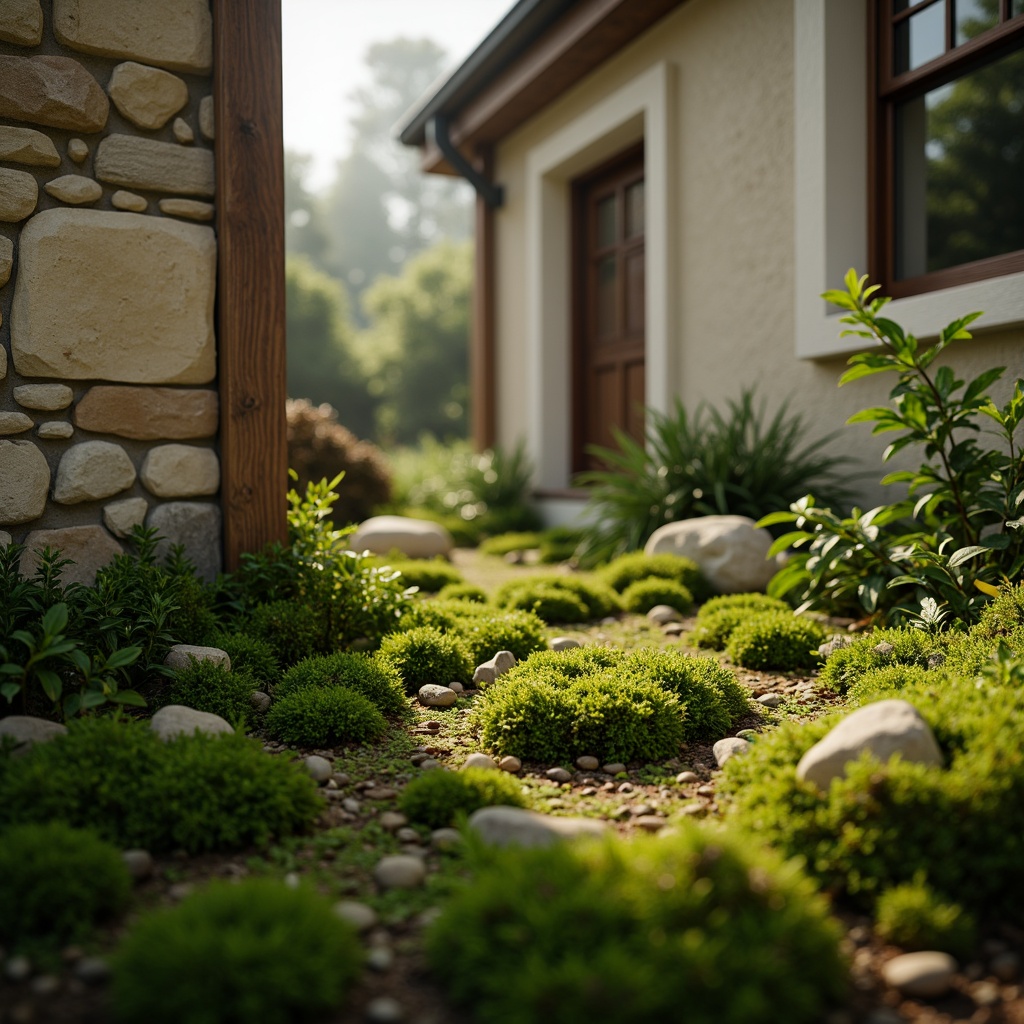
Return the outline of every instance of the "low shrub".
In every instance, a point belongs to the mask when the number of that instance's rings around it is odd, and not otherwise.
[[[283,666],[288,666],[316,654],[327,653],[330,649],[326,639],[326,625],[323,610],[296,600],[286,599],[260,605],[253,609],[246,622],[249,632],[274,650]]]
[[[635,551],[618,556],[598,571],[597,575],[617,592],[622,593],[632,584],[653,577],[672,580],[683,585],[693,594],[702,598],[708,594],[708,584],[695,561],[688,558],[667,553],[650,555],[642,551]]]
[[[452,898],[426,936],[428,957],[455,1001],[489,1024],[580,1024],[596,1020],[611,1024],[685,1019],[693,1024],[810,1024],[823,1018],[829,1003],[844,995],[845,971],[838,949],[838,929],[798,868],[723,834],[689,827],[674,837],[564,844],[546,848],[490,852],[472,880]]]
[[[858,637],[850,644],[833,652],[822,667],[819,678],[821,684],[843,694],[864,674],[870,670],[893,665],[914,666],[927,669],[929,657],[942,653],[942,641],[935,636],[919,629],[903,627],[876,630]]]
[[[790,606],[783,601],[758,592],[718,595],[710,598],[702,605],[698,614],[698,621],[704,616],[714,614],[722,610],[740,609],[749,612],[774,611],[791,611]]]
[[[0,833],[0,942],[15,949],[32,949],[39,945],[51,949],[70,943],[86,941],[95,925],[120,913],[128,902],[131,880],[119,850],[87,831],[54,822],[13,826]]]
[[[446,586],[462,583],[462,575],[449,563],[440,557],[432,559],[382,558],[373,560],[382,566],[386,566],[400,574],[399,584],[407,588],[415,587],[424,593],[436,593]]]
[[[305,659],[284,673],[273,692],[274,700],[280,700],[300,690],[313,687],[341,687],[359,693],[368,700],[385,716],[395,718],[407,718],[409,711],[401,678],[394,668],[378,660],[361,653],[340,652],[335,654]]]
[[[322,805],[314,784],[302,768],[266,754],[258,742],[237,734],[181,736],[169,742],[160,741],[145,722],[95,718],[72,721],[65,736],[35,746],[24,756],[0,760],[0,826],[57,821],[75,827],[92,827],[101,837],[121,847],[143,847],[155,853],[181,848],[193,853],[246,847],[303,829],[315,818]]]
[[[292,746],[305,747],[321,747],[341,744],[370,742],[381,738],[386,730],[386,721],[376,706],[362,694],[341,686],[307,686],[295,690],[274,704],[266,715],[266,729],[269,735]]]
[[[249,879],[236,884],[216,882],[186,898],[180,905],[144,916],[132,929],[113,957],[112,1000],[116,1019],[131,1024],[142,1020],[155,1024],[285,1024],[322,1015],[338,1009],[360,973],[363,953],[352,928],[334,913],[330,901],[306,888],[290,889],[273,879]]]
[[[978,622],[973,631],[977,637],[992,638],[1006,637],[1024,626],[1024,582],[1000,588],[998,595],[983,608]]]
[[[462,815],[468,815],[482,807],[495,805],[524,806],[520,783],[513,775],[487,768],[466,768],[459,771],[431,770],[410,782],[402,792],[398,806],[411,820],[432,828],[439,828],[451,825]]]
[[[192,658],[188,667],[177,671],[163,695],[161,703],[180,705],[218,715],[231,723],[244,729],[254,713],[250,696],[257,687],[251,675],[243,669],[233,671],[211,661],[198,661]]]
[[[221,632],[210,635],[210,645],[225,651],[229,655],[233,671],[247,671],[252,677],[255,684],[254,688],[269,692],[276,682],[280,673],[280,666],[274,648],[267,642],[244,632]]]
[[[691,610],[693,603],[693,595],[684,585],[668,579],[650,578],[630,584],[622,594],[622,604],[629,611],[640,614],[645,614],[657,605],[668,605],[682,614],[686,614]]]
[[[487,538],[481,542],[478,549],[480,553],[493,556],[502,557],[513,552],[539,549],[542,535],[538,532],[509,532]]]
[[[944,665],[949,671],[962,675],[975,675],[982,671],[991,661],[1000,645],[1008,651],[1019,656],[1024,656],[1024,624],[1010,628],[1008,632],[997,637],[988,636],[984,630],[974,627],[966,632],[951,632],[943,634],[939,638],[942,645],[941,650],[935,660],[944,655]]]
[[[727,656],[736,664],[755,670],[775,670],[788,671],[813,667],[820,659],[816,649],[826,640],[825,631],[817,622],[787,612],[760,612],[740,624],[731,633],[726,649]]]
[[[554,564],[575,561],[576,555],[583,538],[583,530],[578,528],[569,526],[555,526],[542,531],[540,535],[539,552],[540,562],[544,564]]]
[[[547,574],[525,577],[512,580],[498,588],[494,596],[494,603],[500,607],[532,611],[546,622],[581,622],[606,617],[620,610],[620,603],[614,591],[601,581],[594,579],[587,580],[576,576]]]
[[[452,633],[443,633],[437,628],[425,626],[412,628],[404,632],[390,634],[384,638],[376,657],[381,664],[397,672],[402,679],[407,694],[415,695],[422,686],[429,683],[445,685],[455,680],[464,684],[470,683],[474,669],[464,644]]]
[[[699,610],[693,630],[689,638],[691,642],[700,647],[717,650],[724,650],[733,632],[739,624],[756,613],[774,611],[789,613],[791,609],[785,602],[759,593],[748,593],[716,596],[706,601]]]
[[[499,650],[508,650],[519,660],[545,648],[545,624],[538,616],[529,611],[496,609],[492,606],[455,600],[432,600],[418,603],[402,620],[402,629],[427,626],[455,635],[466,648],[473,666],[489,659]]]
[[[881,939],[909,950],[938,949],[960,957],[973,952],[976,935],[973,918],[956,903],[946,903],[939,899],[922,878],[918,877],[913,881],[886,890],[879,896],[875,910],[875,931]]]
[[[856,680],[847,692],[846,697],[848,705],[855,707],[881,699],[895,696],[907,686],[922,683],[937,677],[925,669],[915,666],[897,664],[867,671]]]
[[[440,600],[456,600],[469,601],[475,603],[487,603],[487,594],[483,589],[473,584],[463,583],[450,583],[441,588],[437,595]]]

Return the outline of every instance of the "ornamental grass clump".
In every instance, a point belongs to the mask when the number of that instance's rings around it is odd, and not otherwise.
[[[757,613],[738,625],[732,632],[726,647],[726,654],[733,663],[755,670],[773,670],[788,671],[811,668],[820,661],[817,649],[825,640],[826,632],[818,623],[789,612],[772,612]]]
[[[482,855],[474,877],[448,903],[427,935],[427,955],[453,1000],[489,1024],[588,1024],[631,1024],[684,1019],[691,1024],[813,1024],[845,993],[845,970],[838,948],[839,930],[800,869],[726,834],[688,827],[672,837],[557,844],[543,849],[489,851]]]
[[[921,629],[899,627],[876,630],[859,636],[848,645],[831,652],[821,670],[819,680],[821,684],[840,693],[844,693],[870,670],[896,665],[929,668],[929,658],[942,655],[943,642],[940,638]]]
[[[481,807],[499,805],[521,807],[525,805],[520,782],[513,776],[493,769],[469,767],[453,773],[442,769],[428,771],[409,783],[404,789],[399,800],[399,809],[413,821],[435,829],[455,824],[460,816],[467,816]]]
[[[305,659],[285,672],[273,690],[274,701],[279,701],[303,689],[337,687],[353,691],[363,696],[387,718],[407,718],[410,713],[401,677],[395,668],[379,660],[357,652],[339,652],[334,654]]]
[[[236,884],[215,882],[186,898],[180,905],[147,914],[134,926],[113,957],[112,1001],[115,1019],[130,1024],[140,1021],[158,1024],[282,1024],[322,1017],[339,1010],[360,973],[363,953],[353,928],[334,913],[329,900],[306,888],[290,889],[274,879],[248,879]]]
[[[387,723],[379,710],[368,698],[353,690],[340,686],[309,686],[295,690],[273,704],[266,717],[266,730],[269,735],[292,746],[308,748],[373,742],[381,738],[387,730]]]
[[[656,578],[649,578],[634,582],[628,586],[621,596],[623,606],[626,610],[639,614],[645,614],[657,605],[665,605],[673,608],[681,614],[687,614],[693,606],[693,596],[687,587],[672,580]]]
[[[13,826],[0,831],[0,942],[11,949],[26,952],[41,950],[52,952],[66,944],[88,941],[95,925],[113,919],[127,907],[132,882],[119,850],[89,831],[54,822]]]
[[[382,666],[398,673],[403,681],[407,695],[415,695],[424,684],[435,684],[446,686],[454,680],[467,685],[471,680],[474,670],[467,649],[458,636],[429,626],[422,626],[386,635],[375,657]]]

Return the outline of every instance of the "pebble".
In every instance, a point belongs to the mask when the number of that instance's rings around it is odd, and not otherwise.
[[[131,876],[137,880],[144,880],[152,875],[154,867],[153,857],[146,849],[129,849],[122,852],[122,858]]]
[[[348,785],[351,781],[350,776],[346,773],[340,772],[336,772],[332,775],[332,779],[339,787]]]
[[[596,771],[599,767],[599,760],[595,757],[588,755],[584,755],[577,758],[575,762],[577,768],[584,771]]]
[[[991,959],[990,964],[991,972],[1001,981],[1008,983],[1014,981],[1020,969],[1020,957],[1015,953],[1007,951],[998,954]]]
[[[448,707],[454,705],[458,698],[457,693],[448,687],[435,684],[426,684],[419,689],[418,698],[421,704],[428,707]]]
[[[386,811],[381,814],[378,820],[382,828],[388,831],[399,829],[408,824],[408,818],[400,812]]]
[[[713,752],[717,763],[720,768],[733,756],[746,753],[751,746],[747,740],[736,737],[727,737],[716,742],[713,747]]]
[[[770,708],[775,708],[785,703],[785,697],[777,693],[767,693],[756,698],[756,702],[765,707]]]
[[[402,854],[383,857],[373,870],[375,881],[384,889],[393,889],[398,888],[407,889],[418,888],[426,879],[426,869],[420,857],[408,854]]]
[[[676,622],[669,622],[663,625],[662,630],[663,634],[667,636],[679,636],[685,632],[685,627],[682,623]]]
[[[692,803],[682,807],[681,812],[682,814],[690,816],[702,816],[706,811],[705,805],[698,803]]]
[[[355,799],[350,797],[343,799],[342,804],[343,808],[350,813],[355,814],[359,814],[361,811],[361,803]]]
[[[579,796],[584,797],[588,797],[596,795],[598,791],[595,787],[585,787],[579,791]]]
[[[681,785],[692,784],[699,781],[699,776],[695,773],[691,771],[682,771],[676,775],[676,782]]]
[[[971,989],[971,996],[974,1002],[980,1007],[993,1006],[1001,1002],[1002,997],[999,987],[996,983],[989,981],[981,981]]]
[[[7,978],[13,981],[23,981],[30,977],[32,973],[32,965],[30,960],[26,957],[21,955],[11,957],[6,963],[5,968],[5,973]]]
[[[618,793],[628,793],[632,792],[634,788],[632,784],[628,782],[622,782],[617,788]]]
[[[545,777],[558,783],[563,783],[571,781],[572,777],[572,773],[561,767],[555,767],[545,771]]]
[[[419,764],[420,770],[427,770],[436,769],[442,767],[441,762],[432,757],[428,757]]]
[[[736,737],[742,739],[746,740],[749,742],[756,742],[758,734],[754,729],[743,729],[736,732]]]
[[[579,641],[571,637],[563,636],[549,639],[548,646],[552,651],[559,652],[580,647],[581,645]]]
[[[397,829],[395,835],[399,842],[407,844],[419,844],[421,836],[414,828],[408,827],[402,827]]]
[[[647,803],[642,803],[637,805],[636,805],[631,809],[631,813],[635,816],[641,816],[655,814],[655,808]]]
[[[304,765],[311,778],[320,785],[325,784],[331,778],[332,772],[332,764],[325,758],[318,755],[309,755],[304,760]]]
[[[393,998],[388,996],[382,996],[372,999],[366,1006],[366,1019],[374,1024],[395,1024],[404,1020],[405,1015],[401,1004]]]
[[[180,901],[186,898],[194,891],[195,887],[194,883],[188,882],[182,882],[173,884],[168,890],[168,896],[171,900]]]
[[[681,614],[674,608],[668,605],[663,604],[654,606],[646,613],[646,617],[651,621],[657,624],[662,625],[671,622],[681,622],[683,618]]]
[[[376,926],[378,919],[376,911],[368,905],[355,901],[342,900],[334,905],[334,914],[354,926],[358,932],[365,932]]]
[[[956,961],[948,954],[936,951],[923,951],[901,954],[885,963],[881,969],[882,976],[887,985],[899,990],[901,994],[914,998],[933,998],[943,995],[949,988],[957,968]]]
[[[715,788],[710,785],[702,785],[696,789],[696,795],[703,797],[714,797],[715,793]]]
[[[441,727],[441,722],[434,720],[428,720],[427,722],[423,723],[425,728],[432,731],[438,731]]]
[[[497,765],[503,771],[514,774],[519,772],[522,767],[522,763],[520,759],[512,755],[508,755],[501,758]]]
[[[457,694],[462,694],[465,690],[465,688],[461,682],[457,681],[453,681],[448,684],[448,688],[452,690]]]
[[[75,976],[88,984],[103,984],[110,978],[112,972],[109,963],[104,958],[96,956],[86,956],[77,962],[74,969]]]
[[[423,761],[428,759],[429,755],[424,752],[417,752],[410,756],[410,762],[415,766],[419,766]]]
[[[489,755],[480,752],[476,752],[469,755],[463,764],[463,768],[480,768],[497,770],[499,766]]]
[[[391,969],[394,963],[394,955],[391,949],[385,946],[376,946],[367,953],[366,960],[367,966],[372,970],[379,972],[385,972]]]
[[[395,798],[398,794],[394,788],[374,786],[364,789],[363,796],[368,799],[375,800],[385,800]]]
[[[36,995],[41,996],[47,996],[52,995],[60,989],[61,985],[60,979],[56,975],[48,974],[39,975],[32,979],[30,986],[31,991]]]
[[[658,815],[649,814],[636,817],[633,822],[634,825],[648,832],[658,832],[665,826],[666,820]]]
[[[431,845],[437,849],[449,849],[459,845],[462,841],[462,835],[457,829],[448,827],[432,830],[430,838]]]
[[[289,872],[284,875],[283,882],[288,889],[296,890],[300,887],[301,879],[298,873],[294,872]]]
[[[616,763],[611,763],[603,765],[601,770],[606,774],[615,775],[626,771],[626,767],[624,764]]]

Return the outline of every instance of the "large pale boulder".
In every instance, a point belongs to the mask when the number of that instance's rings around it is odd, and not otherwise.
[[[213,449],[181,444],[169,444],[155,447],[148,452],[143,462],[140,475],[144,486],[157,497],[173,498],[214,495],[220,486],[220,464],[216,453]]]
[[[227,671],[231,671],[231,660],[227,652],[219,648],[184,644],[178,644],[171,647],[164,660],[165,665],[176,671],[182,671],[189,668],[192,662],[207,662],[222,667]]]
[[[545,847],[560,841],[604,835],[609,827],[605,822],[589,818],[549,816],[519,808],[502,806],[494,806],[478,809],[469,817],[469,826],[485,843],[496,846]]]
[[[115,133],[104,138],[98,147],[95,160],[95,173],[100,180],[125,187],[208,197],[213,196],[215,190],[214,159],[212,150],[187,147],[145,138]]]
[[[378,554],[386,554],[396,549],[411,558],[431,558],[437,556],[447,556],[454,546],[450,533],[442,526],[429,521],[394,515],[383,515],[370,518],[363,522],[349,540],[351,548],[356,551],[368,550]]]
[[[937,766],[943,765],[942,753],[929,726],[909,702],[898,699],[888,699],[869,704],[851,713],[804,754],[797,766],[797,777],[813,784],[823,791],[828,789],[833,779],[844,777],[847,763],[857,760],[865,750],[884,763],[896,753],[905,761]]]
[[[25,376],[71,379],[99,379],[140,383],[208,383],[216,373],[213,316],[217,245],[211,228],[162,218],[108,211],[61,208],[40,212],[23,227],[20,240],[19,266],[11,315],[11,346],[16,369]]]
[[[38,46],[42,39],[43,27],[43,14],[39,0],[0,0],[0,40],[18,45],[29,47]]]
[[[28,165],[53,167],[60,166],[61,159],[53,143],[47,135],[33,129],[11,126],[0,126],[0,160]],[[3,0],[0,0],[0,23],[3,16],[2,12]]]
[[[0,524],[7,525],[28,522],[39,517],[45,508],[50,482],[50,469],[42,452],[33,442],[20,440],[0,440]]]
[[[176,70],[195,72],[208,71],[212,64],[212,20],[209,0],[162,0],[158,3],[139,4],[139,0],[53,0],[53,27],[58,40],[67,47],[80,52],[115,58],[127,58]]]
[[[89,389],[76,405],[74,413],[75,424],[83,429],[98,433],[106,433],[139,440],[179,440],[209,437],[216,433],[218,425],[218,393],[211,389],[197,389],[98,385]]]
[[[89,586],[94,584],[97,571],[123,552],[122,547],[99,525],[82,526],[32,531],[25,540],[26,549],[19,563],[19,571],[24,576],[32,576],[39,563],[39,553],[46,547],[59,549],[63,557],[72,561],[60,572],[60,580],[65,585],[74,581]]]
[[[734,515],[700,517],[667,524],[656,530],[643,548],[646,554],[668,553],[689,558],[697,564],[715,591],[722,594],[763,591],[779,566],[765,557],[774,539],[767,530],[758,528],[750,517]]]
[[[123,448],[113,443],[101,441],[87,441],[69,447],[62,456],[58,467],[53,497],[56,502],[63,504],[72,504],[109,497],[128,489],[135,482],[136,472],[131,460]]]
[[[160,128],[188,102],[188,91],[186,83],[177,75],[132,61],[117,65],[114,69],[108,84],[108,94],[120,113],[130,121],[143,129],[155,130]]]
[[[105,127],[109,112],[109,102],[105,93],[93,76],[76,60],[62,56],[38,56],[28,57],[0,55],[0,117],[61,129],[86,133],[98,132]]]
[[[208,581],[215,579],[222,567],[221,528],[221,514],[219,506],[211,503],[183,501],[171,501],[160,505],[151,511],[147,519],[147,525],[154,528],[164,539],[157,547],[157,558],[165,557],[174,543],[184,546],[185,556],[195,565],[198,576]]]

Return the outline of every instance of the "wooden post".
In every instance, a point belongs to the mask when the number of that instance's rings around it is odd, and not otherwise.
[[[286,386],[284,258],[284,194],[280,0],[217,0],[214,4],[214,88],[218,278],[217,307],[225,568],[235,569],[243,552],[260,550],[267,542],[286,539],[285,495],[287,483],[285,406]]]

